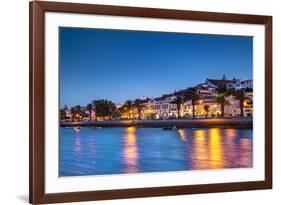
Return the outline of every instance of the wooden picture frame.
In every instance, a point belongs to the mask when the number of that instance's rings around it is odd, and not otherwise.
[[[272,189],[272,17],[268,16],[237,14],[191,11],[160,9],[97,5],[87,4],[65,3],[38,1],[34,1],[29,4],[30,14],[30,34],[29,38],[30,52],[30,76],[30,89],[29,108],[30,120],[29,159],[30,163],[29,168],[29,195],[30,203],[35,204],[97,200],[131,198],[189,194],[236,191],[264,189]],[[126,189],[75,192],[63,193],[45,193],[45,170],[44,172],[45,165],[44,161],[45,157],[45,146],[44,142],[45,136],[44,132],[45,130],[45,115],[44,111],[45,105],[45,80],[44,76],[45,70],[45,62],[44,55],[45,51],[44,38],[44,16],[46,12],[60,12],[84,14],[93,14],[132,17],[186,20],[233,23],[256,24],[265,26],[265,69],[264,73],[265,81],[265,143],[264,147],[265,151],[265,180],[261,181],[238,182],[228,183],[205,184],[157,187]]]

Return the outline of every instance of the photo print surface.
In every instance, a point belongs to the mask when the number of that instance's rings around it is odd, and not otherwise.
[[[253,161],[253,37],[249,36],[198,34],[162,32],[60,27],[59,32],[59,136],[59,177],[72,176],[158,172],[204,170],[239,168],[252,168]]]

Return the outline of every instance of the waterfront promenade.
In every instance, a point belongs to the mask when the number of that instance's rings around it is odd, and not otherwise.
[[[253,124],[251,116],[246,118],[227,118],[205,119],[176,119],[170,120],[172,119],[166,120],[119,120],[97,121],[89,121],[71,122],[65,121],[67,122],[60,122],[60,127],[78,127],[76,126],[83,127],[128,127],[132,126],[137,127],[170,127],[175,126],[178,128],[252,128]]]

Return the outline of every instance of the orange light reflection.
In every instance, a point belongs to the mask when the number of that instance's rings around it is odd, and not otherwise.
[[[251,150],[252,144],[250,140],[245,138],[241,138],[239,142],[241,150],[240,151],[241,155],[240,156],[240,165],[243,167],[252,167],[253,165],[251,154],[252,154]]]
[[[233,129],[226,129],[224,130],[225,138],[225,149],[226,151],[224,152],[225,156],[224,165],[226,167],[232,167],[231,164],[232,163],[236,160],[238,156],[237,147],[235,141],[238,135],[238,134],[237,130]]]
[[[209,159],[208,155],[207,144],[206,131],[204,130],[195,130],[194,133],[194,152],[192,157],[192,161],[193,169],[208,169],[209,167]]]
[[[223,150],[222,147],[222,142],[221,130],[217,128],[213,128],[211,129],[210,130],[210,141],[209,145],[210,155],[210,164],[212,169],[224,168]]]
[[[186,133],[184,129],[179,129],[178,132],[180,136],[183,141],[187,141],[187,137]]]
[[[138,170],[137,166],[138,158],[138,151],[136,139],[136,128],[134,127],[129,127],[125,130],[124,137],[124,161],[127,167],[126,168],[126,172],[130,173],[139,171]]]

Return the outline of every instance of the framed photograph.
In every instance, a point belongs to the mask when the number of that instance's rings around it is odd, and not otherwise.
[[[271,189],[272,182],[272,16],[267,16],[190,11],[67,3],[32,1],[30,5],[30,203],[36,204],[159,196],[263,189]]]

